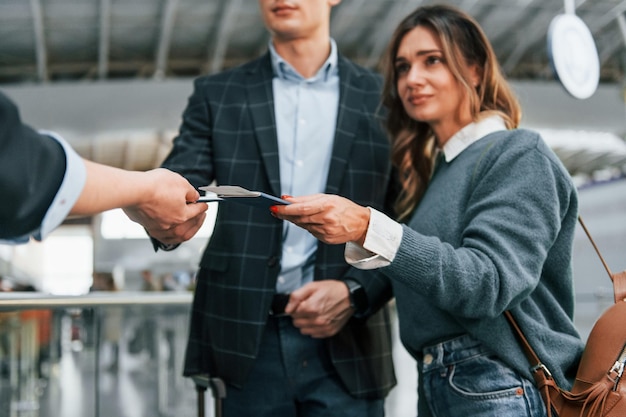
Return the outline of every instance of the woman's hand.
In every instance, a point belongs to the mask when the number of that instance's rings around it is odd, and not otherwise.
[[[362,245],[365,239],[370,217],[370,210],[338,195],[315,194],[301,197],[282,197],[292,204],[271,207],[272,214],[278,218],[289,221],[307,230],[319,240],[329,244],[340,244],[351,241]]]

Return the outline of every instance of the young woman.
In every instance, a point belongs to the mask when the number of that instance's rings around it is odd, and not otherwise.
[[[393,281],[403,344],[418,362],[419,380],[418,416],[545,416],[545,406],[532,380],[529,365],[503,313],[509,309],[558,383],[567,388],[572,380],[583,344],[572,322],[574,302],[571,269],[572,244],[577,218],[577,192],[567,171],[537,133],[517,128],[522,112],[500,69],[492,48],[478,24],[463,12],[446,6],[420,7],[402,21],[393,35],[386,57],[384,103],[389,111],[387,127],[393,142],[393,162],[400,175],[401,193],[396,205],[399,223],[370,208],[360,206],[340,197],[321,194],[290,199],[291,205],[271,208],[275,216],[301,225],[325,243],[347,243],[345,255],[348,263],[363,269],[378,268]]]

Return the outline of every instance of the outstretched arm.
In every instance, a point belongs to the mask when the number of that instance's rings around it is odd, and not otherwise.
[[[142,225],[151,235],[166,243],[174,241],[178,243],[193,237],[204,221],[208,207],[205,203],[187,204],[198,200],[199,194],[187,180],[178,174],[165,169],[160,168],[145,172],[124,170],[84,160],[87,173],[85,186],[70,212],[71,215],[90,215],[115,208],[122,208],[130,219]]]
[[[289,221],[307,230],[322,242],[330,244],[340,244],[352,241],[362,245],[365,239],[370,219],[370,210],[338,195],[316,194],[308,196],[285,198],[293,204],[281,206],[273,206],[271,210],[275,217]]]
[[[146,172],[127,171],[82,159],[65,140],[52,132],[38,132],[22,123],[18,109],[9,98],[0,93],[0,165],[4,170],[0,178],[0,187],[3,203],[0,209],[0,238],[15,242],[26,242],[30,236],[41,239],[58,226],[68,214],[81,215],[91,215],[114,208],[123,208],[128,216],[145,227],[154,236],[167,241],[175,239],[179,242],[191,238],[203,223],[207,204],[186,204],[196,201],[199,195],[186,179],[168,170],[158,169]]]

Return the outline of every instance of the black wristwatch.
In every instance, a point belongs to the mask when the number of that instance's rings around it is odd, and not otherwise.
[[[369,306],[368,303],[367,295],[364,288],[356,281],[349,279],[347,279],[344,281],[347,286],[349,290],[349,294],[350,306],[354,309],[356,314],[362,314],[366,312]]]

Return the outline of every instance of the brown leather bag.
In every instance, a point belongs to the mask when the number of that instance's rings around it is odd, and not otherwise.
[[[614,274],[610,271],[581,218],[579,216],[579,221],[599,256],[613,283],[615,303],[600,316],[589,335],[572,389],[568,391],[559,388],[549,371],[537,356],[509,311],[504,313],[518,335],[529,361],[534,378],[546,405],[548,417],[626,417],[626,378],[623,373],[626,366],[626,271]]]

